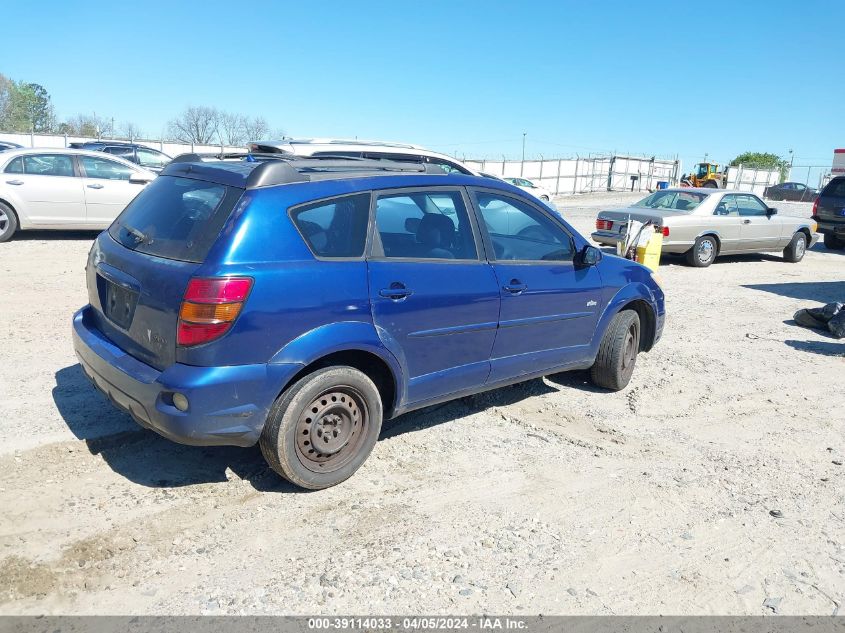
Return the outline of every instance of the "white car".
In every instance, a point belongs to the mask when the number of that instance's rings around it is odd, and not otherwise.
[[[431,151],[416,145],[386,142],[333,139],[285,139],[277,141],[256,141],[249,144],[250,151],[256,153],[284,153],[307,157],[335,156],[341,158],[362,158],[378,160],[387,160],[434,164],[442,168],[447,174],[454,172],[471,175],[480,175],[459,161],[446,155]]]
[[[20,149],[3,150],[0,156],[0,243],[9,240],[17,230],[38,229],[85,229],[99,230],[107,228],[128,203],[150,182],[157,177],[155,173],[122,159],[99,152],[73,149]]]
[[[542,200],[547,202],[551,200],[552,194],[544,188],[524,178],[502,177],[503,180],[521,189]]]

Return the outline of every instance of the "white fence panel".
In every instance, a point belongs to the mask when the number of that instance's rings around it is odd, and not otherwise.
[[[611,190],[629,190],[631,186],[631,176],[636,176],[634,191],[656,190],[659,182],[665,182],[670,185],[676,184],[680,165],[675,161],[625,156],[599,157],[516,161],[498,160],[468,160],[464,162],[472,169],[497,176],[513,178],[522,177],[530,180],[556,194],[571,194]]]
[[[127,139],[112,139],[63,135],[25,134],[0,133],[0,140],[15,143],[27,147],[54,148],[67,148],[71,142],[83,142],[118,140],[123,142]],[[166,142],[159,140],[134,139],[133,142],[159,150],[173,157],[177,155],[189,152],[210,153],[223,151],[230,152],[246,151],[246,148],[229,146],[213,145],[195,145],[179,143]]]
[[[729,167],[726,188],[750,192],[762,197],[766,187],[780,183],[780,170],[752,169],[740,165],[735,167]]]

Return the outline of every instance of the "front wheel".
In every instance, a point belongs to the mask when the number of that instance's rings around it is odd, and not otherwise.
[[[807,240],[806,236],[803,232],[799,231],[793,237],[788,246],[784,249],[783,256],[786,261],[792,263],[800,262],[803,258],[806,252]]]
[[[633,373],[640,344],[640,322],[638,314],[631,310],[624,310],[614,316],[601,341],[596,359],[591,369],[591,380],[596,385],[614,391],[620,390],[627,386]]]
[[[715,237],[708,235],[697,238],[692,249],[686,253],[686,259],[688,264],[695,267],[706,267],[712,264],[718,251],[718,244]]]
[[[284,392],[272,407],[259,441],[261,450],[270,467],[284,478],[301,487],[314,490],[330,487],[347,479],[360,467],[370,454],[379,436],[382,420],[382,403],[377,387],[364,373],[351,367],[339,366],[319,370],[302,378]]]

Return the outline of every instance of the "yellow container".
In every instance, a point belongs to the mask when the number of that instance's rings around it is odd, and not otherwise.
[[[655,232],[650,235],[648,242],[644,246],[638,245],[636,251],[636,261],[654,271],[658,270],[662,248],[663,237],[662,232]]]

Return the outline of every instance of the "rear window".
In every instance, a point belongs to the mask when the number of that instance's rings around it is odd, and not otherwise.
[[[147,254],[171,259],[200,263],[204,260],[243,191],[242,189],[204,181],[172,176],[162,176],[157,178],[140,193],[124,210],[109,229],[110,236],[127,248]]]
[[[845,197],[845,177],[837,177],[830,181],[825,187],[821,195],[824,196],[841,197]]]

